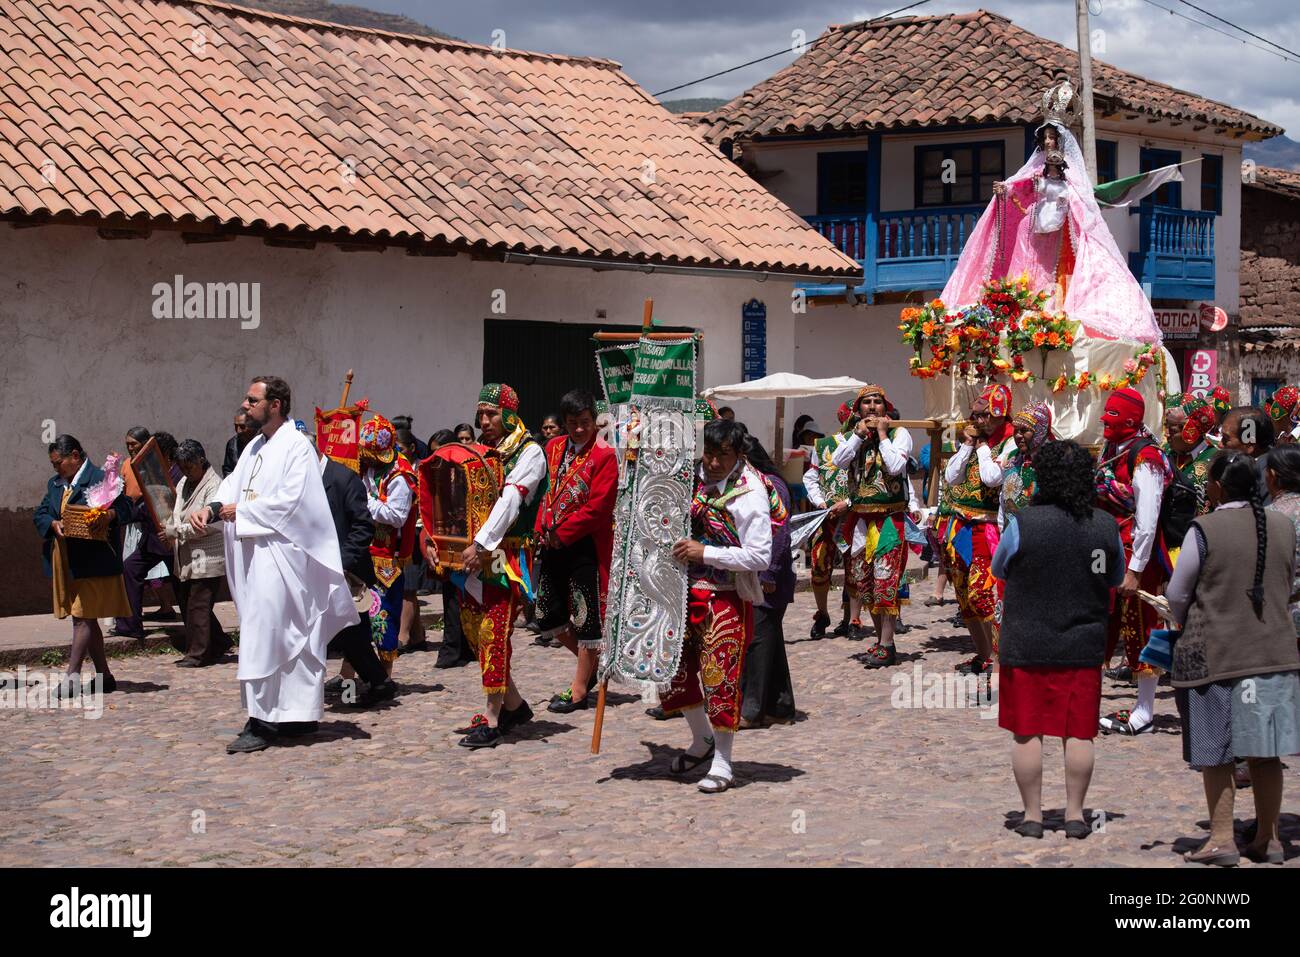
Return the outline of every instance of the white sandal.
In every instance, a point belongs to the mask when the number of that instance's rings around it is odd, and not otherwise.
[[[723,792],[729,789],[733,786],[733,778],[726,778],[713,774],[707,774],[699,783],[697,786],[702,793],[714,794]],[[714,786],[708,786],[711,782]]]

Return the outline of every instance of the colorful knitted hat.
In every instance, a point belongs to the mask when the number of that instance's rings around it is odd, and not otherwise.
[[[1007,385],[999,383],[990,383],[981,394],[978,401],[982,400],[988,403],[988,410],[991,417],[1007,417],[1011,414],[1012,406],[1012,393]]]
[[[1180,433],[1182,440],[1193,446],[1198,444],[1215,428],[1216,419],[1213,407],[1202,398],[1192,395],[1185,395],[1179,407],[1186,417],[1186,421]]]
[[[1031,436],[1029,442],[1029,453],[1036,452],[1044,443],[1052,438],[1052,416],[1050,408],[1046,402],[1041,401],[1031,404],[1023,409],[1013,417],[1013,426],[1028,426],[1031,430]]]
[[[395,429],[389,420],[377,414],[362,425],[359,439],[360,457],[382,464],[391,464],[395,455]]]
[[[1210,402],[1216,415],[1220,420],[1232,408],[1231,395],[1225,387],[1221,386],[1217,386],[1211,391]]]
[[[503,383],[490,383],[483,386],[478,399],[478,405],[517,413],[519,408],[519,398],[517,392],[511,387]]]
[[[1297,417],[1297,405],[1300,401],[1300,389],[1294,386],[1284,386],[1276,391],[1272,397],[1265,403],[1265,409],[1275,426],[1295,421]]]
[[[847,403],[842,403],[837,410],[837,419],[840,425],[844,425],[852,415],[852,411]]]

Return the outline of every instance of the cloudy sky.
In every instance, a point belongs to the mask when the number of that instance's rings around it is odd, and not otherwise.
[[[789,48],[793,32],[800,29],[812,40],[830,23],[844,23],[888,13],[910,0],[881,4],[811,0],[800,3],[771,0],[659,0],[653,4],[642,0],[493,0],[451,3],[446,0],[351,0],[359,5],[406,15],[463,39],[491,44],[494,31],[503,31],[506,45],[516,48],[604,56],[621,62],[630,75],[653,94],[760,56]],[[1232,30],[1176,0],[1090,0],[1094,31],[1103,30],[1104,53],[1094,45],[1094,56],[1131,71],[1243,108],[1285,127],[1293,135],[1300,133],[1300,56],[1288,60],[1242,43],[1242,36],[1233,39],[1165,12],[1167,7],[1233,34]],[[1073,0],[970,0],[956,3],[931,0],[912,12],[926,14],[969,11],[981,6],[1002,14],[1035,33],[1075,47]],[[1300,51],[1300,5],[1291,0],[1193,0],[1197,5],[1291,50]],[[786,55],[673,93],[666,98],[730,97],[776,71],[793,57]]]

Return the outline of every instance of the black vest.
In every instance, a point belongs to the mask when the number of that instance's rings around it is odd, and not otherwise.
[[[998,654],[1002,664],[1013,667],[1100,667],[1104,661],[1111,587],[1107,582],[1114,569],[1124,564],[1115,518],[1097,508],[1090,519],[1080,522],[1056,505],[1033,505],[1015,514],[1019,529],[1019,548],[1006,567],[1006,584]]]

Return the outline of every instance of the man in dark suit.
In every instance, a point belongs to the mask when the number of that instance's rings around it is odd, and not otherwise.
[[[322,478],[340,547],[343,571],[372,587],[376,581],[369,549],[374,533],[374,526],[369,514],[366,489],[358,474],[322,455]],[[360,623],[344,629],[330,642],[330,649],[337,649],[366,685],[354,702],[361,707],[367,707],[395,697],[397,686],[387,674],[374,649],[368,611],[360,610]],[[334,687],[342,686],[345,691],[347,682],[341,680]]]
[[[235,413],[234,424],[235,434],[231,437],[226,445],[222,469],[222,476],[226,477],[233,471],[243,450],[257,433],[257,428],[248,419],[241,408]]]

